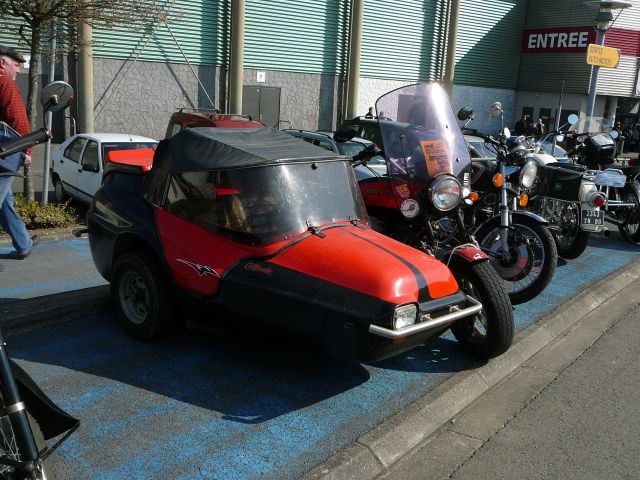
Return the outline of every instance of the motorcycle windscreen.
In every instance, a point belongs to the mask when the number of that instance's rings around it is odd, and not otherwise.
[[[607,132],[611,130],[610,122],[607,118],[590,116],[584,116],[579,119],[577,123],[571,125],[569,130],[574,131],[578,134],[593,133],[603,132]]]
[[[447,173],[459,177],[463,171],[469,171],[471,162],[469,152],[445,91],[437,84],[429,83],[406,86],[387,93],[377,100],[376,105],[379,126],[383,141],[383,148],[391,176],[417,179],[426,185],[438,174]]]

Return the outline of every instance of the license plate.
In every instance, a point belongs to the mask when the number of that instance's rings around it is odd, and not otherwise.
[[[581,221],[582,225],[595,225],[604,226],[604,211],[592,210],[581,210]]]

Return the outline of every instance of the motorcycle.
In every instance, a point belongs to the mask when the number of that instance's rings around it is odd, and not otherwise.
[[[376,110],[385,112],[385,119],[378,118],[383,150],[379,152],[374,150],[357,155],[353,163],[361,193],[374,229],[397,240],[435,256],[448,264],[464,292],[479,299],[483,306],[483,311],[473,319],[451,328],[458,341],[472,342],[473,348],[503,350],[510,343],[512,334],[513,310],[502,281],[489,263],[489,258],[468,233],[464,225],[460,206],[469,196],[470,159],[461,135],[455,124],[447,96],[438,84],[419,84],[400,88],[384,95],[376,101]],[[379,165],[370,166],[366,160],[377,153],[383,154],[386,164],[383,172]],[[458,232],[452,245],[449,232],[452,228]]]
[[[558,129],[537,140],[531,137],[512,137],[509,142],[510,162],[523,165],[523,170],[529,172],[527,185],[520,182],[520,191],[529,196],[527,210],[536,213],[549,222],[548,227],[555,241],[558,255],[566,259],[574,259],[580,256],[586,248],[591,234],[607,231],[604,222],[604,213],[601,209],[607,198],[598,191],[594,176],[581,166],[577,166],[568,160],[560,162],[552,155],[566,153],[561,148],[554,146],[556,137],[563,139],[562,131]]]
[[[10,480],[45,480],[54,478],[48,460],[49,456],[79,427],[79,421],[66,413],[54,404],[34,382],[24,370],[9,358],[4,339],[0,332],[0,478]],[[0,176],[20,176],[16,173],[23,150],[44,142],[51,137],[45,122],[45,127],[15,139],[0,144],[0,160],[11,158],[6,164],[2,164],[5,169]],[[72,99],[73,91],[67,83],[58,81],[46,85],[42,92],[41,101],[44,111],[58,111],[64,109]],[[61,436],[53,445],[47,446],[46,441]]]
[[[611,167],[616,157],[616,149],[615,140],[619,133],[614,130],[607,132],[608,121],[602,118],[594,117],[584,117],[579,119],[576,115],[572,115],[570,119],[573,136],[572,141],[576,144],[569,153],[576,163],[585,167],[602,194],[607,198],[604,206],[604,219],[617,226],[624,239],[636,245],[640,245],[640,166],[619,166]]]

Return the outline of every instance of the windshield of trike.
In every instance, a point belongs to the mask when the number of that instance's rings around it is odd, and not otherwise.
[[[379,98],[376,103],[379,125],[383,141],[383,148],[392,175],[409,176],[428,181],[436,175],[442,173],[448,173],[458,176],[471,162],[469,152],[460,129],[457,123],[448,98],[442,87],[435,83],[406,86],[388,93]]]
[[[368,224],[368,218],[357,187],[352,167],[347,161],[324,161],[326,162],[286,164],[215,171],[202,171],[175,173],[171,175],[165,206],[168,211],[213,232],[252,246],[261,246],[289,239],[313,227],[318,227],[337,222],[358,220]]]

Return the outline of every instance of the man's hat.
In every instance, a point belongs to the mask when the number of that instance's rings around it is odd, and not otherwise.
[[[0,56],[7,56],[21,63],[25,63],[26,59],[19,53],[13,48],[0,45]]]

